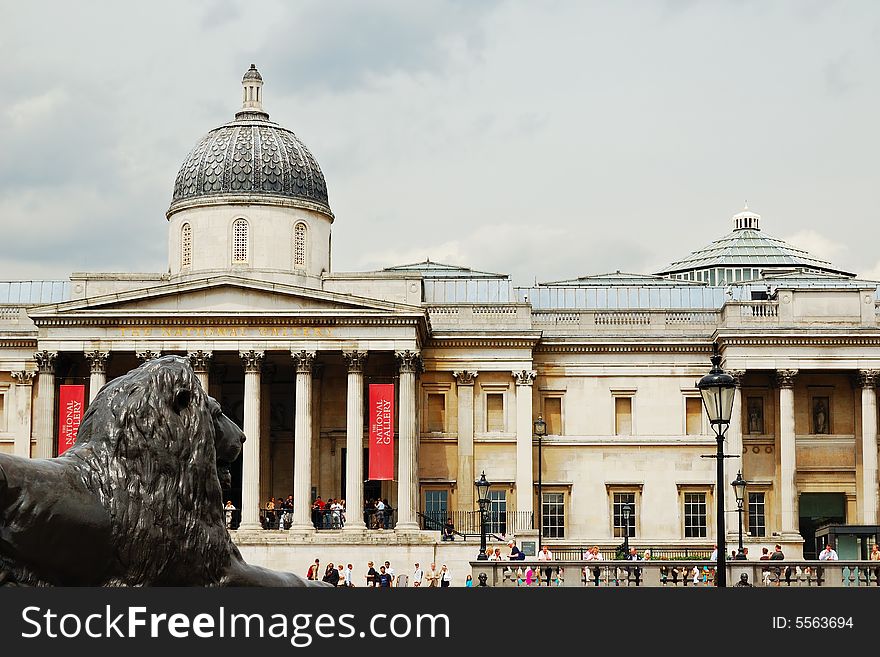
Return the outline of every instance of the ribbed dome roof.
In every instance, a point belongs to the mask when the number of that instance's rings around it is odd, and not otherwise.
[[[740,267],[766,269],[808,269],[851,276],[854,274],[836,268],[829,262],[815,257],[806,251],[794,247],[782,240],[763,233],[758,226],[759,215],[747,210],[733,216],[736,229],[721,238],[656,272],[657,275],[666,275],[718,267]]]
[[[295,200],[332,217],[323,173],[312,154],[293,132],[271,121],[263,110],[257,88],[262,86],[262,77],[253,65],[244,76],[245,103],[233,121],[212,130],[199,141],[186,157],[177,174],[169,213],[203,199],[248,196],[248,202],[260,202],[259,196],[277,200]]]

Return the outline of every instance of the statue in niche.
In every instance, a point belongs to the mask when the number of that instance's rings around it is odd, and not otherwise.
[[[813,434],[829,434],[829,425],[828,402],[826,397],[815,397],[813,403]]]
[[[749,398],[748,409],[748,433],[753,434],[764,434],[763,411],[763,398],[754,398]]]

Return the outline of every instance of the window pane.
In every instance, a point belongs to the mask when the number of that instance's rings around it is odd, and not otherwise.
[[[687,435],[700,435],[702,432],[702,399],[687,397],[686,400],[686,431]]]
[[[502,432],[505,430],[504,421],[504,413],[503,394],[487,394],[486,400],[487,406],[487,432]]]
[[[612,498],[613,506],[612,512],[613,518],[613,534],[615,538],[620,538],[624,537],[624,530],[625,524],[623,510],[624,506],[630,506],[631,514],[629,519],[628,534],[631,538],[635,536],[636,518],[635,493],[631,492],[622,492],[620,493],[614,493]]]
[[[747,531],[754,537],[762,537],[766,536],[765,501],[765,495],[762,491],[758,493],[748,493],[748,498],[749,502],[748,509],[748,514],[746,520]]]
[[[506,515],[507,510],[506,505],[506,490],[490,490],[489,492],[488,529],[489,533],[503,534],[507,534]]]
[[[563,538],[565,526],[564,517],[564,493],[542,493],[542,536],[545,538]]]
[[[628,397],[617,397],[615,400],[615,435],[632,435],[632,399]]]
[[[444,490],[431,490],[425,492],[425,516],[439,524],[434,528],[438,529],[445,523],[448,516],[448,491]]]
[[[192,231],[191,224],[187,223],[182,226],[181,245],[181,266],[184,267],[191,266],[192,260]]]
[[[685,493],[684,500],[685,538],[698,537],[706,537],[707,533],[707,514],[706,493]]]
[[[562,425],[561,404],[562,398],[546,398],[544,401],[544,418],[547,425],[546,430],[548,435],[563,435]]]
[[[304,223],[299,223],[295,226],[294,241],[294,267],[304,267],[306,264],[306,227]]]
[[[446,428],[445,403],[445,394],[428,394],[427,424],[426,428],[428,432],[444,432]]]
[[[248,258],[248,224],[246,220],[242,219],[236,219],[233,225],[233,245],[232,258],[233,262],[247,262]]]

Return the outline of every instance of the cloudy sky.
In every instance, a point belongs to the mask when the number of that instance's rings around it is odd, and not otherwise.
[[[612,271],[651,272],[727,233],[744,202],[761,215],[764,231],[864,276],[880,277],[880,4],[872,0],[717,0],[470,2],[466,0],[282,1],[23,2],[0,1],[0,279],[65,278],[72,271],[166,271],[167,211],[178,166],[201,135],[232,117],[240,102],[240,78],[252,62],[264,76],[264,104],[273,119],[297,132],[323,167],[334,212],[333,266],[336,271],[368,270],[425,259],[510,273],[518,284]]]

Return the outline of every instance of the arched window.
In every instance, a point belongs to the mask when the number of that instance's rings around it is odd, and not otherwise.
[[[184,223],[181,229],[181,267],[187,267],[192,265],[192,229],[190,223]]]
[[[307,238],[307,227],[305,223],[300,222],[295,225],[294,232],[294,268],[304,268],[306,264]]]
[[[234,220],[233,226],[232,263],[246,263],[248,260],[248,222],[242,218]]]

